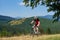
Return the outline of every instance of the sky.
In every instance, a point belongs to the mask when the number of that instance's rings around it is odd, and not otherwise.
[[[8,16],[13,17],[26,17],[39,16],[52,15],[55,13],[51,12],[47,12],[47,7],[40,5],[39,5],[35,8],[33,9],[30,7],[23,6],[25,5],[23,2],[23,0],[0,0],[0,15]]]

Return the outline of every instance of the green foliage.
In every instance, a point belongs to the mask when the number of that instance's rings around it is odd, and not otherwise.
[[[47,28],[47,33],[50,34],[51,34],[51,32],[50,28]]]
[[[32,10],[35,6],[36,8],[38,4],[39,4],[40,0],[25,0],[22,2],[24,2],[26,6],[28,6],[32,7]]]
[[[5,36],[3,37],[8,37],[12,36],[12,33],[10,32],[8,32],[5,30],[1,31],[0,32],[0,36],[2,37]]]
[[[23,1],[25,4],[25,6],[29,6],[33,8],[32,9],[38,6],[38,4],[40,4],[44,5],[42,4],[46,5],[47,8],[48,6],[48,12],[52,11],[56,13],[53,15],[54,22],[59,20],[60,16],[60,0],[25,0]]]

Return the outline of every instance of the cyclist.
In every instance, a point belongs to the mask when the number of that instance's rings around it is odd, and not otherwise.
[[[33,28],[34,33],[37,34],[39,33],[38,28],[40,25],[40,20],[35,16],[33,20],[32,19],[31,24],[33,24],[32,28]]]

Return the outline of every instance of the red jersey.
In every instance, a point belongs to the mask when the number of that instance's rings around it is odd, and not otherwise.
[[[39,19],[37,19],[39,18],[35,19],[35,26],[37,26],[39,22]]]

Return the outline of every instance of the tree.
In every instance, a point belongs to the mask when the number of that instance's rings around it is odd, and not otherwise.
[[[25,0],[23,1],[25,4],[25,6],[29,6],[33,8],[31,9],[33,9],[39,5],[39,4],[42,5],[46,5],[46,7],[48,7],[47,11],[49,12],[53,11],[55,14],[53,16],[54,21],[52,22],[58,21],[60,17],[60,0]]]

